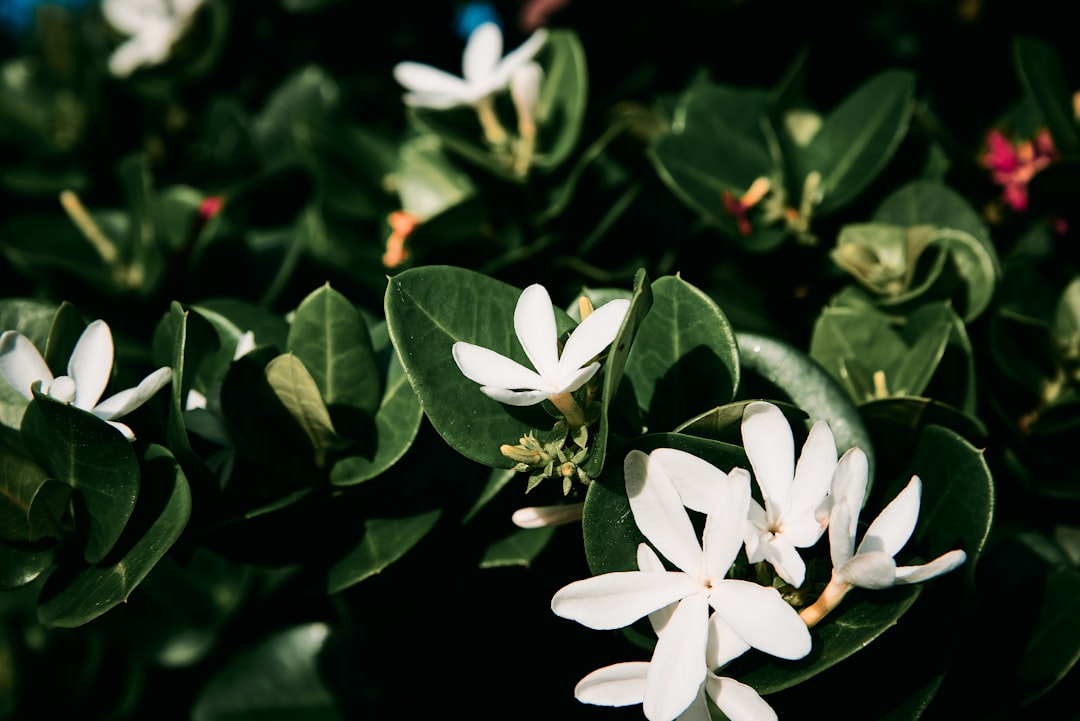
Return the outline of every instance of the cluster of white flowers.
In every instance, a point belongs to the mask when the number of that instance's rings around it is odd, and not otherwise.
[[[866,456],[856,447],[839,460],[827,423],[814,424],[796,466],[791,429],[781,411],[771,403],[753,402],[745,408],[742,429],[744,445],[764,501],[764,509],[751,498],[750,473],[738,467],[727,474],[698,457],[665,447],[648,454],[632,450],[624,464],[626,490],[636,525],[648,541],[637,548],[638,571],[612,572],[573,583],[556,592],[551,605],[556,614],[596,629],[619,629],[647,615],[658,637],[651,661],[614,664],[590,673],[576,686],[575,696],[584,703],[619,706],[641,703],[649,721],[709,719],[706,695],[733,721],[776,719],[773,709],[750,687],[715,672],[751,648],[785,659],[801,659],[811,651],[810,627],[832,610],[852,587],[878,589],[921,581],[954,569],[966,560],[964,551],[954,550],[923,566],[897,567],[893,558],[909,539],[918,518],[921,484],[916,476],[870,526],[856,552],[854,544],[858,517],[868,483]],[[805,580],[805,563],[797,549],[814,545],[828,527],[834,569],[832,579],[818,600],[800,614],[774,588],[726,577],[743,547],[750,563],[767,561],[784,581],[798,588]],[[700,543],[687,509],[707,514]],[[667,570],[657,551],[677,570]]]

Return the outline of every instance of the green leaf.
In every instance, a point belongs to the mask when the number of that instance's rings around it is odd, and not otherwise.
[[[853,399],[859,404],[886,397],[919,396],[925,390],[944,355],[954,327],[955,315],[947,303],[921,306],[907,318],[892,316],[866,304],[857,307],[850,305],[835,305],[825,308],[815,324],[809,354],[847,389]]]
[[[919,521],[914,537],[917,542],[928,549],[928,557],[932,558],[956,548],[962,548],[968,555],[965,571],[969,578],[973,578],[976,564],[988,538],[994,515],[995,493],[994,481],[982,450],[977,449],[956,432],[940,426],[929,425],[924,430],[903,480],[917,474],[922,480],[922,502]]]
[[[555,420],[538,407],[512,407],[485,396],[476,384],[461,373],[450,354],[454,343],[461,340],[487,348],[531,367],[514,332],[514,309],[521,291],[476,272],[448,266],[425,266],[405,271],[390,279],[386,293],[385,309],[389,332],[413,389],[434,428],[456,451],[482,464],[502,469],[515,465],[498,450],[502,444],[514,444],[531,430],[547,431]],[[555,310],[559,333],[564,333],[574,325],[564,312]]]
[[[37,550],[24,550],[0,541],[0,591],[12,591],[25,586],[33,582],[53,564],[55,553],[54,548],[49,548]]]
[[[267,381],[278,398],[304,431],[315,453],[315,463],[319,468],[324,465],[327,451],[335,445],[337,437],[329,412],[323,401],[315,381],[304,365],[294,354],[284,354],[272,360],[265,368]]]
[[[738,350],[733,330],[720,308],[702,291],[678,277],[667,276],[652,283],[653,303],[637,330],[624,373],[631,386],[645,426],[654,431],[672,430],[681,422],[716,405],[721,405],[733,399],[739,380]]]
[[[638,329],[650,310],[653,299],[651,285],[644,269],[639,269],[635,274],[631,303],[621,328],[609,350],[603,371],[602,391],[600,398],[600,419],[598,431],[590,436],[589,447],[590,452],[581,468],[592,478],[599,476],[604,466],[612,421],[612,408]]]
[[[141,456],[142,479],[138,503],[124,532],[107,558],[88,566],[63,565],[48,578],[39,600],[38,618],[45,627],[73,627],[87,623],[127,599],[183,532],[191,512],[191,497],[186,479],[175,459],[164,447],[150,444]]]
[[[303,123],[324,117],[338,104],[339,90],[336,81],[320,68],[311,65],[301,69],[283,82],[272,94],[259,115],[253,119],[251,126],[251,137],[267,166],[280,167],[295,161],[299,153],[297,148],[296,131]]]
[[[772,177],[775,172],[761,124],[768,111],[768,97],[765,91],[736,88],[699,81],[688,90],[679,103],[670,132],[660,137],[651,149],[650,157],[660,177],[676,196],[710,223],[754,250],[768,250],[779,244],[787,233],[780,227],[762,228],[749,238],[742,236],[735,219],[724,206],[723,195],[726,190],[736,198],[741,197],[758,177]]]
[[[55,376],[66,375],[68,371],[68,365],[71,354],[87,325],[78,311],[73,305],[65,301],[57,308],[50,325],[48,338],[44,345],[45,349],[43,355],[47,365],[53,372]]]
[[[1036,699],[1061,681],[1080,659],[1080,618],[1075,611],[1075,605],[1080,589],[1080,572],[1071,568],[1051,570],[1045,578],[1041,592],[1031,594],[1036,598],[1041,598],[1034,625],[1020,659],[1018,695],[1026,702]]]
[[[643,435],[621,449],[617,470],[613,467],[590,483],[583,510],[582,527],[585,550],[590,569],[594,575],[616,571],[637,570],[636,554],[638,545],[645,540],[635,524],[626,494],[623,461],[627,452],[634,450],[649,452],[658,448],[674,448],[700,457],[726,472],[736,465],[748,468],[748,460],[741,447],[691,436],[671,433]]]
[[[301,718],[307,721],[338,721],[345,718],[338,709],[333,695],[322,679],[319,670],[319,656],[330,634],[330,628],[324,623],[312,623],[272,634],[256,646],[238,654],[206,684],[192,708],[192,721],[284,721]]]
[[[859,447],[867,454],[870,471],[870,479],[874,477],[874,451],[871,438],[861,419],[858,410],[845,390],[813,359],[798,349],[782,341],[758,334],[741,332],[736,334],[742,366],[784,393],[794,404],[807,412],[812,420],[828,420],[838,449],[841,453],[852,447]]]
[[[741,426],[745,408],[753,400],[745,400],[726,404],[705,412],[683,423],[674,430],[679,433],[742,446]],[[777,401],[770,401],[783,412],[792,426],[802,427],[806,425],[807,413],[797,406]]]
[[[1080,136],[1074,114],[1071,87],[1060,60],[1054,48],[1045,42],[1032,37],[1022,36],[1014,40],[1014,57],[1022,83],[1041,111],[1054,142],[1056,149],[1063,154],[1072,154],[1080,150]]]
[[[925,428],[931,424],[949,428],[977,446],[986,446],[988,433],[984,424],[976,418],[962,412],[958,409],[930,398],[906,397],[876,400],[860,405],[860,412],[870,432],[876,440],[880,465],[887,468],[900,468],[909,462],[911,455]]]
[[[46,538],[63,538],[70,521],[68,505],[72,494],[72,486],[50,479],[45,471],[30,459],[5,446],[0,446],[0,541],[16,543],[33,543]]]
[[[512,469],[496,469],[490,471],[487,482],[474,503],[462,518],[462,524],[467,523],[511,481],[518,476],[518,472]]]
[[[479,564],[481,568],[492,568],[512,566],[522,566],[528,568],[539,554],[547,545],[556,531],[554,526],[532,529],[516,529],[507,536],[499,539],[488,546]]]
[[[588,75],[584,50],[576,33],[570,29],[551,29],[547,41],[537,58],[546,73],[535,110],[537,129],[537,148],[533,163],[535,167],[549,170],[560,166],[576,147],[583,123],[588,95]]]
[[[327,407],[342,406],[359,410],[369,417],[379,405],[382,394],[370,337],[365,321],[357,309],[343,296],[327,284],[307,296],[298,307],[289,332],[286,348],[298,358],[310,374]]]
[[[824,118],[822,126],[806,148],[802,165],[808,173],[815,170],[821,173],[823,198],[816,212],[822,214],[835,210],[849,203],[884,169],[906,134],[914,104],[915,75],[907,71],[891,70],[877,75],[860,87]]]
[[[282,318],[254,304],[231,298],[208,299],[190,306],[190,310],[209,323],[217,335],[219,347],[215,353],[209,354],[194,368],[196,376],[192,382],[193,387],[205,392],[221,384],[233,361],[238,342],[244,333],[251,331],[256,347],[269,346],[285,350],[289,326]]]
[[[332,469],[330,479],[332,484],[342,486],[355,484],[377,477],[396,463],[406,452],[412,444],[419,430],[423,415],[423,411],[397,355],[392,350],[386,354],[385,391],[381,404],[375,413],[374,448],[372,455],[352,455],[337,462]]]
[[[138,462],[130,444],[119,431],[89,413],[57,401],[40,393],[35,393],[34,399],[27,408],[22,424],[22,435],[26,446],[52,477],[69,485],[76,491],[76,523],[81,526],[85,520],[78,515],[79,503],[85,507],[87,534],[84,556],[88,563],[99,563],[110,551],[121,535],[136,504],[140,484]]]
[[[363,534],[358,544],[330,568],[327,575],[327,593],[337,593],[380,572],[400,558],[414,546],[434,527],[442,513],[441,509],[433,509],[409,516],[396,518],[368,518],[363,521]]]
[[[918,598],[923,588],[918,585],[907,585],[881,591],[865,591],[857,588],[845,598],[842,605],[812,631],[813,644],[809,655],[797,661],[769,660],[761,654],[753,654],[737,661],[728,669],[733,676],[752,686],[761,694],[773,693],[803,682],[855,654],[893,626]]]

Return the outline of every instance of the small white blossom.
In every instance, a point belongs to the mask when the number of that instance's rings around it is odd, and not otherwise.
[[[109,61],[110,72],[117,77],[125,77],[141,66],[160,64],[167,59],[175,42],[185,33],[204,0],[102,0],[102,11],[106,20],[113,28],[129,37],[111,54]]]
[[[515,361],[487,348],[464,342],[455,342],[452,348],[453,357],[460,370],[467,378],[481,384],[480,390],[493,399],[514,406],[534,405],[552,397],[573,392],[582,386],[596,374],[601,364],[592,360],[614,340],[629,307],[629,301],[621,299],[610,301],[594,311],[572,332],[560,356],[558,348],[558,335],[553,307],[546,289],[537,283],[523,290],[517,304],[514,316],[515,331],[524,351],[536,370],[531,370]]]
[[[797,466],[794,466],[794,442],[790,427],[782,412],[774,404],[755,402],[745,407],[742,424],[744,447],[751,464],[765,504],[764,509],[752,499],[745,540],[748,559],[752,563],[768,560],[783,581],[800,588],[805,578],[805,563],[796,549],[813,546],[824,532],[827,521],[827,498],[837,461],[835,442],[827,422],[819,421],[814,424],[803,447]]]
[[[854,448],[845,455],[837,469],[834,485],[836,496],[830,519],[829,541],[835,579],[850,586],[871,589],[889,588],[896,584],[908,584],[920,582],[955,569],[967,559],[963,550],[951,550],[926,564],[916,566],[897,566],[894,557],[908,541],[917,523],[920,508],[921,482],[918,476],[913,476],[906,487],[878,516],[868,529],[856,551],[855,538],[860,507],[868,480],[866,457],[860,449]]]
[[[710,622],[709,606],[716,610],[711,622],[725,624],[724,634],[740,639],[727,648],[737,656],[748,646],[785,659],[798,659],[808,654],[812,643],[807,628],[776,590],[751,582],[725,578],[742,545],[750,496],[749,473],[737,468],[729,475],[709,465],[709,482],[718,487],[700,542],[666,465],[690,454],[667,454],[660,460],[633,450],[625,459],[626,489],[635,523],[649,542],[680,570],[667,572],[648,546],[638,548],[639,571],[609,573],[573,583],[559,590],[551,600],[554,613],[598,630],[623,627],[648,614],[663,611],[653,622],[659,628],[658,639],[647,673],[642,699],[645,715],[652,721],[672,721],[698,698],[709,671],[706,662]]]
[[[520,47],[503,57],[503,36],[498,24],[488,22],[480,25],[471,33],[465,48],[463,58],[463,77],[456,76],[426,64],[411,62],[398,63],[394,69],[394,78],[409,91],[404,96],[405,103],[412,106],[442,109],[465,105],[473,105],[507,88],[518,70],[528,65],[546,40],[546,32],[538,29]]]
[[[113,342],[110,329],[103,320],[96,320],[87,326],[75,346],[68,362],[67,375],[54,377],[41,354],[29,339],[15,331],[7,331],[0,335],[0,374],[11,386],[28,400],[32,400],[32,384],[41,381],[40,391],[55,399],[91,413],[118,429],[129,440],[134,440],[134,435],[130,428],[113,420],[135,410],[171,380],[171,368],[161,367],[149,375],[135,387],[121,391],[100,402],[98,402],[108,383],[113,363]]]

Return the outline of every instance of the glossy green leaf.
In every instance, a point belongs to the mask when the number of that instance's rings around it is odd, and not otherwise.
[[[131,445],[120,432],[89,413],[37,393],[23,417],[22,434],[26,446],[52,477],[69,485],[76,491],[76,524],[86,523],[86,543],[83,553],[87,563],[98,563],[108,554],[121,535],[136,504],[140,484],[138,463]],[[85,508],[85,521],[77,514],[81,505]]]
[[[684,434],[742,446],[741,426],[745,408],[752,400],[734,402],[717,407],[688,420],[674,429],[676,433]],[[798,427],[805,426],[808,414],[797,406],[777,401],[769,401],[782,411],[791,425]]]
[[[332,469],[330,479],[334,485],[350,485],[374,478],[393,466],[408,450],[418,433],[423,415],[423,411],[397,355],[392,350],[386,354],[385,390],[382,401],[374,416],[374,450],[372,455],[351,455],[337,462]]]
[[[652,285],[653,299],[651,310],[641,322],[623,374],[630,383],[645,427],[653,431],[673,430],[679,423],[714,406],[725,404],[732,399],[739,382],[738,347],[730,324],[719,307],[699,289],[674,275],[657,279]]]
[[[267,382],[280,401],[301,427],[315,452],[315,464],[321,468],[324,464],[327,451],[334,446],[337,436],[332,420],[315,381],[304,365],[294,354],[284,354],[272,360],[266,367]]]
[[[457,367],[450,352],[455,341],[465,341],[490,349],[531,367],[515,335],[513,317],[520,290],[469,270],[445,266],[428,266],[408,270],[390,279],[385,304],[389,332],[408,378],[431,423],[444,439],[460,453],[484,465],[507,468],[514,464],[498,451],[502,444],[514,444],[531,430],[547,431],[555,420],[538,406],[526,407],[507,406],[484,395],[476,383],[466,378]],[[574,326],[566,314],[555,310],[559,332],[564,333]]]
[[[46,471],[24,455],[5,446],[0,446],[0,541],[16,543],[33,543],[46,538],[62,538],[66,533],[66,526],[70,525],[70,512],[68,508],[73,489],[67,484],[50,479]]]
[[[953,328],[955,314],[947,304],[923,305],[907,318],[889,315],[871,306],[835,305],[825,308],[816,321],[810,347],[810,355],[847,389],[853,400],[859,403],[886,397],[921,395],[928,385],[946,350]]]
[[[378,573],[399,559],[421,540],[435,526],[442,512],[439,508],[409,516],[394,518],[369,518],[362,520],[363,534],[358,544],[330,568],[327,575],[327,593],[337,593]]]
[[[923,492],[919,521],[914,538],[931,558],[956,548],[962,548],[968,555],[965,572],[972,579],[976,564],[989,536],[994,514],[995,496],[994,480],[984,457],[984,451],[976,448],[956,432],[940,426],[929,425],[924,430],[904,479],[913,474],[922,478]]]
[[[175,458],[163,446],[148,445],[141,457],[142,478],[138,503],[122,535],[108,556],[88,566],[64,565],[50,576],[39,599],[38,618],[46,627],[73,627],[87,623],[127,599],[183,532],[191,513],[191,497],[187,481]]]
[[[806,148],[803,163],[807,172],[821,172],[823,199],[815,212],[821,214],[833,211],[849,203],[885,168],[906,134],[914,104],[915,76],[907,71],[893,70],[879,74],[860,87],[824,118],[822,126]]]
[[[621,455],[617,463],[610,464],[609,470],[590,484],[583,510],[582,526],[585,550],[590,569],[594,575],[616,571],[637,570],[636,553],[638,545],[645,540],[635,524],[626,494],[623,461],[626,452],[637,450],[649,452],[658,448],[673,448],[687,452],[704,459],[726,473],[736,466],[748,467],[748,461],[741,447],[682,434],[661,433],[642,436],[620,449]]]
[[[925,428],[931,424],[947,427],[978,447],[986,446],[988,435],[987,427],[979,420],[954,407],[931,398],[917,397],[897,397],[870,401],[860,405],[860,411],[867,427],[875,439],[880,463],[886,468],[900,468],[906,465]]]
[[[319,656],[331,631],[325,623],[312,623],[271,634],[254,647],[239,653],[206,684],[195,703],[191,715],[192,721],[283,721],[302,718],[308,721],[339,721],[345,717],[338,709],[334,697],[322,679],[319,669]]]
[[[1020,77],[1027,91],[1040,109],[1058,151],[1066,155],[1080,151],[1080,131],[1077,126],[1072,99],[1072,91],[1063,66],[1054,48],[1045,41],[1022,35],[1014,40],[1014,57]]]
[[[743,237],[734,218],[724,206],[723,195],[726,190],[736,198],[742,197],[756,178],[773,176],[773,163],[761,126],[767,112],[767,95],[764,91],[743,89],[703,82],[698,82],[688,90],[679,103],[669,132],[658,139],[651,150],[650,156],[661,179],[685,203],[729,236],[756,250],[767,250],[779,244],[786,234],[782,227],[759,227],[752,237]]]
[[[874,451],[871,438],[855,406],[847,392],[812,358],[798,349],[782,341],[758,334],[741,332],[736,334],[743,369],[750,371],[785,394],[797,406],[806,411],[813,420],[823,419],[828,421],[840,453],[852,447],[859,447],[866,453],[870,467],[870,478],[873,479]]]
[[[547,545],[556,531],[554,526],[532,529],[516,529],[508,535],[497,540],[487,547],[479,564],[481,568],[494,568],[512,566],[522,566],[528,568]]]
[[[55,553],[54,548],[48,548],[37,550],[25,550],[0,541],[0,591],[12,591],[25,586],[33,582],[53,564]]]
[[[809,655],[797,661],[770,660],[762,654],[753,654],[737,661],[728,669],[734,677],[752,686],[761,694],[772,693],[803,682],[848,658],[889,630],[917,599],[923,587],[917,585],[907,585],[881,591],[854,590],[846,597],[841,606],[812,630],[813,645]]]
[[[298,358],[314,380],[327,407],[340,405],[359,410],[370,416],[379,405],[382,396],[379,376],[366,323],[355,307],[343,296],[327,284],[306,297],[297,309],[290,328],[286,348]]]
[[[639,327],[650,311],[653,300],[651,285],[644,269],[639,269],[635,275],[630,307],[619,332],[609,350],[603,370],[602,389],[600,399],[600,415],[598,432],[592,434],[589,443],[590,452],[582,467],[591,478],[596,478],[603,469],[607,453],[607,447],[615,412],[613,405]]]

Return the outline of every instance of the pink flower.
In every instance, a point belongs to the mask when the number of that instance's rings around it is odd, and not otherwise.
[[[1014,145],[1000,130],[994,129],[987,134],[987,149],[980,159],[981,164],[991,170],[992,181],[1003,187],[1003,198],[1006,204],[1014,210],[1024,212],[1028,207],[1028,185],[1033,176],[1059,157],[1049,133],[1046,129],[1040,130],[1033,140],[1021,141]]]

